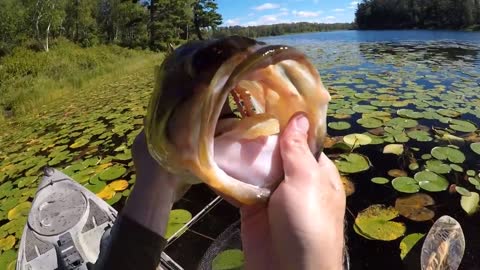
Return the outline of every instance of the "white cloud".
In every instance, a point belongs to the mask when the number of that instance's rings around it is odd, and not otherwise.
[[[297,17],[306,18],[313,18],[318,17],[324,12],[320,11],[315,12],[313,11],[298,11],[294,10],[293,12],[292,10],[292,14]]]
[[[348,7],[350,9],[356,9],[358,4],[359,4],[359,1],[352,1]]]
[[[313,2],[314,4],[318,4],[319,2],[319,0],[314,0]]]
[[[275,9],[279,8],[280,6],[279,4],[269,3],[265,3],[263,4],[252,8],[255,10],[259,11]]]
[[[325,17],[325,20],[330,21],[332,21],[336,19],[336,17],[334,16],[329,16]]]
[[[239,18],[235,18],[233,19],[229,19],[225,21],[225,25],[228,26],[233,26],[240,25],[240,20]]]
[[[344,12],[345,10],[346,9],[336,8],[338,9],[334,9],[331,11],[336,12]]]
[[[288,12],[288,9],[286,8],[281,8],[280,11],[284,12]]]

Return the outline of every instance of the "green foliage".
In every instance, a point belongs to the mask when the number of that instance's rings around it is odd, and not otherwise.
[[[480,2],[472,0],[459,1],[455,0],[423,0],[419,1],[409,0],[363,0],[358,6],[356,13],[356,24],[360,29],[417,28],[462,28],[470,26],[473,28],[480,22]]]

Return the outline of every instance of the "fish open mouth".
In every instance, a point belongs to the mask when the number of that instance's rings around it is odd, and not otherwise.
[[[215,138],[229,136],[231,141],[258,140],[263,140],[263,144],[267,144],[266,137],[277,136],[295,113],[303,112],[309,117],[313,127],[309,132],[309,144],[311,149],[315,154],[321,151],[320,146],[324,136],[317,136],[324,133],[325,123],[323,118],[318,116],[320,108],[309,104],[326,104],[330,99],[329,94],[323,87],[316,70],[305,57],[302,53],[292,48],[284,46],[267,46],[247,55],[234,56],[222,65],[215,75],[210,86],[211,98],[215,101],[212,105],[208,125],[211,129],[209,133],[209,149],[213,158]],[[249,173],[234,174],[235,179],[263,190],[262,194],[269,193],[278,183],[281,178],[270,181],[263,179],[249,179]],[[268,156],[261,156],[268,159],[264,166],[271,166],[271,161],[278,161],[279,157]],[[271,155],[279,155],[278,149],[274,149],[275,145],[270,144],[267,152]],[[221,165],[215,167],[216,173],[222,175],[227,173]],[[270,176],[283,174],[283,172],[267,172],[272,168],[268,167],[264,173]],[[280,170],[282,166],[273,166]],[[211,160],[213,164],[216,160]]]

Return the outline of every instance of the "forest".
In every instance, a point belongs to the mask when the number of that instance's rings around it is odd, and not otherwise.
[[[461,29],[480,30],[480,0],[363,0],[358,6],[355,16],[355,20],[356,24],[359,29],[412,29],[416,28],[421,29]]]
[[[23,45],[40,50],[48,51],[51,41],[59,37],[64,37],[73,42],[85,47],[101,44],[116,44],[124,47],[135,48],[149,48],[153,50],[164,50],[169,43],[175,44],[190,39],[194,34],[198,39],[203,39],[203,32],[214,29],[222,23],[222,17],[217,12],[217,3],[213,0],[85,0],[1,0],[0,5],[0,56],[7,54],[16,46]]]
[[[348,23],[340,23],[330,24],[314,23],[300,22],[298,23],[289,23],[269,25],[251,26],[245,27],[239,26],[221,27],[217,29],[213,35],[216,37],[219,37],[233,35],[240,35],[255,38],[265,36],[275,36],[294,33],[313,32],[318,32],[339,30],[352,29],[354,24]]]

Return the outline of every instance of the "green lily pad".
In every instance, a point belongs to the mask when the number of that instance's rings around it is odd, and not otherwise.
[[[220,253],[213,259],[212,264],[212,270],[239,270],[243,269],[245,262],[245,258],[242,250],[234,249],[230,249],[232,250],[226,250]]]
[[[399,247],[401,251],[400,254],[400,256],[402,260],[407,256],[410,251],[418,242],[421,239],[425,236],[425,234],[419,233],[412,233],[414,234],[410,234],[404,237],[400,243],[400,247]]]
[[[124,175],[127,170],[123,167],[118,165],[116,165],[106,169],[103,171],[98,175],[100,179],[104,181],[108,181],[115,180],[119,178],[123,175]]]
[[[460,166],[456,164],[450,164],[450,166],[452,169],[453,170],[457,172],[464,172],[464,169]]]
[[[386,123],[387,126],[398,128],[412,128],[417,126],[418,124],[418,122],[416,120],[403,118],[394,118]]]
[[[471,192],[465,188],[459,186],[455,186],[455,191],[461,195],[464,196],[471,196]]]
[[[382,177],[374,177],[376,178],[372,178],[371,181],[372,182],[376,184],[380,184],[381,185],[389,183],[390,181],[389,179]]]
[[[462,208],[467,214],[472,215],[478,211],[479,206],[480,198],[479,194],[475,192],[471,192],[471,195],[469,196],[462,196],[461,201],[461,206]]]
[[[368,105],[357,105],[353,107],[352,106],[352,110],[358,113],[366,113],[376,111],[378,110],[378,108],[374,106]]]
[[[416,193],[420,191],[420,188],[418,183],[415,179],[408,177],[396,177],[392,182],[392,186],[398,191],[405,193]]]
[[[397,111],[397,114],[402,117],[410,118],[415,119],[420,119],[424,118],[424,114],[420,112],[418,112],[408,109],[401,109]]]
[[[434,157],[439,160],[447,160],[453,163],[463,163],[466,159],[465,155],[459,150],[451,147],[436,147],[431,150],[431,155]]]
[[[100,182],[96,184],[88,184],[84,185],[85,187],[93,193],[98,193],[103,190],[106,185],[105,182]]]
[[[447,164],[444,163],[440,160],[428,160],[426,163],[426,169],[428,169],[430,171],[440,174],[446,174],[450,172],[452,168]]]
[[[83,137],[78,139],[74,142],[74,143],[69,146],[71,149],[75,149],[80,148],[84,146],[90,142],[90,138]]]
[[[460,112],[448,109],[441,109],[437,111],[437,113],[443,116],[448,117],[452,117],[454,118],[460,116],[461,114]]]
[[[402,144],[389,144],[384,147],[383,152],[385,154],[392,154],[399,155],[403,154],[404,150],[404,145]]]
[[[192,215],[189,211],[181,209],[175,209],[170,212],[169,218],[167,226],[167,230],[165,236],[166,239],[170,238],[170,237],[178,231],[187,223],[192,219]]]
[[[355,146],[366,145],[370,144],[372,141],[372,140],[369,136],[362,134],[351,134],[343,137],[343,139],[345,143],[351,146]]]
[[[418,141],[423,142],[428,142],[433,140],[433,139],[428,132],[421,130],[415,130],[407,133],[407,136]]]
[[[25,177],[19,180],[17,186],[20,188],[22,188],[26,186],[29,186],[36,182],[38,178],[37,176],[28,176],[30,177]]]
[[[473,177],[469,177],[468,180],[472,185],[476,186],[480,186],[480,180]]]
[[[475,132],[477,129],[477,127],[472,123],[468,121],[451,119],[449,122],[450,126],[449,127],[454,130],[462,132]]]
[[[470,146],[470,147],[472,150],[474,152],[479,155],[480,155],[480,143],[472,143]]]
[[[362,127],[370,129],[375,128],[377,128],[383,126],[383,121],[380,120],[372,117],[368,117],[370,118],[361,118],[357,120],[357,123],[361,125]]]
[[[30,204],[32,203],[27,201],[19,204],[10,210],[8,212],[8,219],[11,220],[17,219],[23,216],[27,216],[30,210],[32,204]]]
[[[352,127],[351,126],[348,122],[341,121],[339,122],[332,122],[328,124],[328,128],[329,127],[335,130],[346,130]]]
[[[476,176],[476,171],[472,170],[467,170],[466,174],[469,176],[473,177]]]
[[[110,199],[106,200],[106,201],[109,205],[113,205],[119,201],[122,197],[122,194],[121,193],[117,193]]]
[[[355,224],[361,232],[367,236],[371,239],[386,241],[391,241],[397,239],[403,235],[406,231],[406,227],[403,223],[390,221],[399,215],[398,211],[392,207],[387,207],[384,205],[372,205],[358,214],[355,220]]]
[[[11,249],[0,254],[0,269],[9,269],[6,267],[10,267],[11,263],[16,261],[17,257],[17,252]]]
[[[418,183],[421,188],[427,191],[434,192],[438,192],[443,191],[448,189],[449,184],[448,180],[441,176],[433,172],[427,171],[423,171],[416,173],[414,177],[415,179]]]
[[[337,167],[340,172],[349,174],[352,173],[356,173],[368,170],[370,168],[371,164],[367,157],[364,156],[359,154],[351,153],[353,154],[349,154],[341,155],[341,160],[336,160],[335,163]]]

